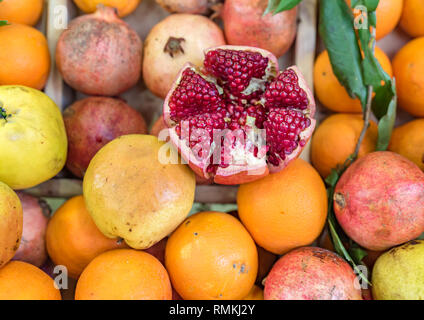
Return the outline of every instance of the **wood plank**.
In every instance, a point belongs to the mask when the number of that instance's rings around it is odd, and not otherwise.
[[[310,89],[313,91],[313,71],[316,48],[317,24],[317,0],[303,0],[299,6],[299,22],[295,47],[295,63],[299,68],[306,80]],[[310,141],[305,147],[300,156],[303,160],[310,162],[311,143]]]
[[[27,189],[26,192],[32,195],[39,197],[68,198],[82,194],[82,181],[78,179],[52,179],[31,189]],[[238,186],[201,185],[196,187],[195,201],[203,203],[235,203]]]

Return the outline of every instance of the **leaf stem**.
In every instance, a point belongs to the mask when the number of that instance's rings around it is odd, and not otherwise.
[[[367,88],[367,102],[365,107],[364,116],[364,125],[361,132],[354,152],[352,156],[354,162],[358,156],[360,147],[367,131],[369,126],[371,111],[372,102],[373,94],[373,87],[374,86],[370,85]],[[373,28],[371,34],[371,44],[372,48],[371,48],[373,55],[375,51],[376,39],[376,28]]]
[[[360,147],[368,129],[370,121],[371,109],[372,99],[373,87],[371,84],[369,87],[368,85],[367,102],[366,107],[364,115],[364,125],[360,134],[358,141],[356,145],[355,150],[352,156],[352,160],[355,161],[358,156]]]

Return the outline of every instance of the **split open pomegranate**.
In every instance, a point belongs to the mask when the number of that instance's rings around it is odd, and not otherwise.
[[[251,47],[222,46],[209,49],[205,52],[204,66],[200,69],[189,63],[183,67],[164,103],[164,119],[169,129],[170,140],[178,149],[181,155],[196,173],[219,184],[240,184],[256,180],[268,174],[282,170],[289,162],[298,156],[311,136],[315,127],[315,104],[313,96],[298,68],[293,66],[279,73],[277,59],[268,51]]]

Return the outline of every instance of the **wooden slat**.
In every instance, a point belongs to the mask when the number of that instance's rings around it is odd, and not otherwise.
[[[26,190],[28,193],[38,197],[49,197],[68,198],[82,194],[82,181],[77,179],[52,179],[36,187]],[[238,186],[222,186],[216,185],[206,186],[196,186],[195,201],[203,203],[235,203]]]
[[[309,88],[313,91],[313,70],[315,57],[317,25],[317,0],[303,0],[299,6],[299,22],[297,34],[297,40],[295,46],[295,63],[299,68],[307,81]],[[306,161],[310,162],[311,143],[310,141],[305,147],[300,157]]]
[[[47,3],[47,18],[46,31],[51,59],[51,67],[49,77],[44,91],[63,111],[64,105],[63,100],[64,84],[61,76],[56,66],[55,59],[54,60],[57,41],[61,33],[68,23],[69,15],[67,0],[49,0]]]

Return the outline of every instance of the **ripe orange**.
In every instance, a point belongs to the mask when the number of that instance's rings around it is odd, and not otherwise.
[[[20,24],[12,24],[0,27],[0,85],[22,85],[34,88],[40,90],[44,87],[48,77],[50,65],[50,57],[46,38],[42,33],[34,28]]]
[[[424,171],[424,119],[416,119],[401,126],[396,128],[393,132],[389,146],[389,150],[397,153],[405,157],[410,160],[416,164]]]
[[[38,268],[28,263],[19,261],[12,261],[0,269],[0,300],[61,300],[61,295],[59,290],[54,287],[54,281],[48,275]]]
[[[381,39],[387,35],[395,29],[400,19],[402,13],[403,5],[403,0],[380,0],[376,12],[377,19],[376,36],[377,40]]]
[[[393,60],[393,69],[396,80],[399,106],[411,114],[418,117],[424,117],[424,36],[413,40],[408,43],[398,52]]]
[[[36,24],[40,17],[42,12],[43,6],[43,0],[4,0],[0,2],[0,20],[6,20],[11,23],[17,23],[24,24],[32,26]]]
[[[128,15],[134,11],[142,0],[74,0],[75,4],[83,11],[86,13],[91,13],[95,12],[98,5],[101,4],[107,6],[116,8],[120,17],[124,17]]]
[[[91,261],[81,275],[78,281],[75,294],[75,300],[172,300],[172,289],[167,272],[159,260],[146,252],[129,249],[121,249],[119,250],[112,250],[101,254]]]
[[[327,213],[327,196],[324,184],[318,173],[310,164],[303,160],[297,159],[292,162],[283,170],[277,173],[269,175],[262,179],[249,183],[241,185],[238,191],[237,200],[240,218],[254,239],[256,243],[265,249],[276,254],[283,254],[294,248],[310,244],[317,238],[323,229]]]
[[[400,24],[401,28],[411,36],[414,37],[419,37],[424,36],[424,1],[420,0],[404,0],[403,12],[401,17]]]
[[[243,300],[264,300],[264,294],[262,289],[256,285],[254,285],[249,293]]]
[[[186,219],[169,238],[165,253],[165,264],[170,276],[173,287],[185,300],[212,299],[241,299],[247,296],[256,279],[258,267],[258,256],[255,244],[248,232],[236,218],[229,214],[217,212],[200,212]]]
[[[70,277],[77,279],[87,265],[98,255],[108,250],[122,248],[126,248],[125,242],[107,238],[100,232],[94,223],[85,206],[83,196],[77,196],[69,200],[60,207],[49,221],[46,233],[46,243],[49,256],[56,265],[62,265],[66,266]]]
[[[334,114],[325,119],[318,127],[312,138],[311,149],[311,161],[314,166],[322,177],[327,177],[330,173],[332,168],[336,168],[337,165],[343,164],[348,157],[354,152],[356,145],[364,124],[362,115],[356,114]],[[372,120],[359,150],[359,157],[363,156],[375,150],[377,141],[378,131],[377,126]]]
[[[380,0],[376,12],[377,19],[377,23],[376,36],[377,40],[381,39],[387,35],[395,29],[400,19],[402,13],[403,3],[404,0]],[[350,7],[350,0],[347,0]]]
[[[362,112],[360,101],[357,99],[352,99],[348,94],[345,88],[340,83],[333,72],[328,53],[327,51],[323,51],[316,59],[314,67],[314,82],[316,95],[319,101],[327,108],[337,112],[354,113],[358,113]],[[393,73],[390,61],[387,56],[380,48],[376,47],[375,52],[375,56],[380,63],[383,69],[392,78]]]

